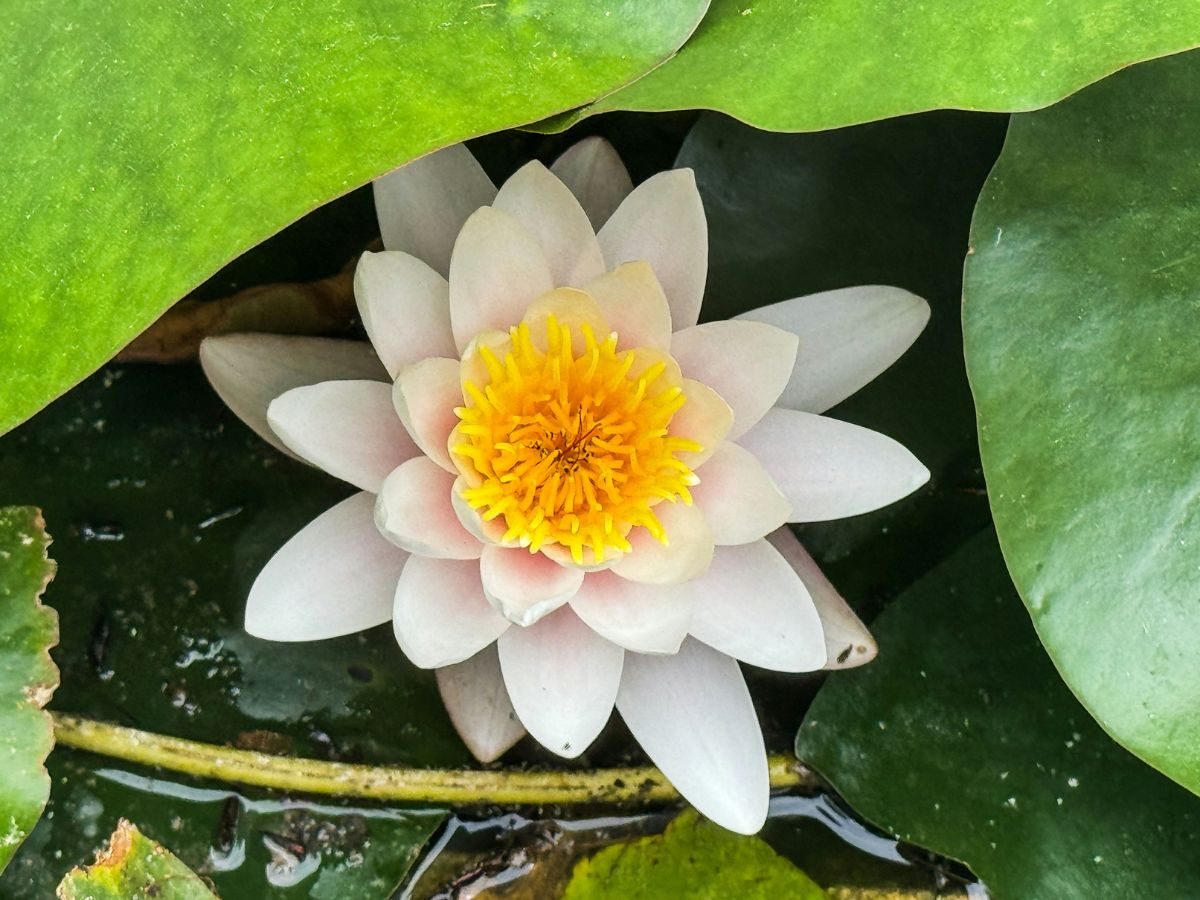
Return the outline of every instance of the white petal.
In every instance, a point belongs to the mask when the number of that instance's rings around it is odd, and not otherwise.
[[[494,643],[466,661],[435,670],[440,693],[454,727],[472,754],[482,763],[493,762],[520,740],[526,733],[514,710],[503,680],[496,648]]]
[[[411,162],[374,182],[375,203],[384,245],[387,249],[403,251],[421,259],[443,275],[447,275],[455,239],[469,216],[479,208],[492,202],[497,189],[465,146],[458,143]]]
[[[392,599],[408,554],[386,541],[375,528],[373,517],[374,496],[364,492],[349,497],[313,520],[285,544],[261,570],[249,592],[245,621],[246,631],[256,637],[278,641],[304,641],[331,638],[356,632],[384,623],[391,617]]]
[[[401,548],[423,556],[463,560],[480,558],[482,543],[462,525],[452,505],[452,496],[455,477],[424,456],[419,456],[400,465],[384,480],[376,505],[376,524],[384,535]]]
[[[520,719],[531,735],[549,750],[563,757],[576,758],[594,741],[610,717],[620,682],[624,650],[594,632],[568,608],[560,608],[531,626],[510,628],[498,641],[499,659],[508,691]]]
[[[767,538],[798,574],[808,590],[820,617],[825,639],[827,658],[824,668],[830,670],[851,668],[863,665],[873,660],[879,649],[870,632],[827,578],[790,529],[783,527]]]
[[[392,404],[390,386],[378,381],[332,381],[290,390],[274,400],[268,408],[268,423],[286,445],[301,458],[334,476],[372,493],[378,493],[389,471],[420,452],[403,426]]]
[[[578,287],[599,276],[605,271],[604,260],[593,228],[578,201],[567,187],[541,163],[535,160],[522,167],[502,186],[493,204],[494,208],[510,215],[524,225],[538,239],[550,269],[554,285]]]
[[[815,671],[825,665],[827,654],[820,618],[805,586],[791,566],[767,540],[760,540],[743,546],[718,548],[708,572],[689,584],[695,604],[690,630],[693,636],[723,653],[760,667],[787,672]]]
[[[686,636],[691,618],[692,603],[688,584],[666,586],[641,584],[624,579],[609,572],[596,572],[587,575],[580,590],[570,602],[571,607],[584,622],[600,635],[628,650],[641,653],[675,653]]]
[[[411,555],[404,568],[394,592],[393,625],[398,644],[412,662],[421,668],[436,668],[463,661],[492,643],[509,627],[509,623],[492,608],[483,595],[478,563],[466,560],[448,560]]]
[[[642,526],[630,531],[629,540],[633,548],[613,564],[611,571],[620,577],[644,584],[665,585],[677,584],[695,578],[706,570],[713,556],[714,544],[712,532],[704,515],[698,507],[680,502],[663,502],[654,507],[653,511],[665,529],[668,544],[664,545],[656,539]]]
[[[507,531],[507,526],[502,516],[485,522],[463,497],[462,492],[467,488],[467,481],[460,475],[454,480],[451,497],[451,505],[463,528],[483,544],[496,544],[508,547],[517,547],[520,543],[515,540],[506,544],[503,540],[503,536]]]
[[[722,321],[703,324],[677,332],[671,339],[670,351],[678,362],[685,377],[697,380],[714,389],[732,407],[734,419],[728,438],[734,439],[749,430],[779,398],[795,368],[798,342],[795,335],[775,327],[757,322]]]
[[[540,553],[530,553],[526,548],[508,548],[486,543],[482,552],[480,566],[485,594],[490,602],[510,621],[517,625],[528,626],[569,601],[575,595],[582,583],[584,574],[580,569],[562,566]]]
[[[697,473],[700,480],[691,490],[694,504],[703,511],[717,546],[744,544],[758,540],[788,521],[791,510],[790,504],[759,462],[750,452],[736,444],[723,442]]]
[[[756,456],[792,505],[792,522],[814,522],[842,518],[872,511],[905,497],[927,482],[930,473],[909,451],[891,438],[858,426],[814,414],[787,409],[776,408],[738,442]]]
[[[200,345],[199,357],[202,368],[216,392],[231,410],[262,438],[288,455],[294,455],[271,430],[267,420],[267,409],[272,400],[293,388],[334,380],[387,380],[387,373],[369,343],[324,338],[255,334],[234,334],[205,338]]]
[[[517,220],[500,210],[485,206],[470,216],[456,241],[450,267],[450,303],[452,330],[460,353],[479,332],[490,330],[506,331],[518,322],[530,302],[554,288],[549,266],[537,238]]]
[[[691,169],[677,169],[659,173],[641,184],[625,199],[600,230],[598,237],[608,269],[625,262],[640,260],[650,264],[670,302],[673,324],[677,330],[694,325],[698,319],[706,279],[708,259],[708,235],[702,202]]]
[[[686,399],[685,403],[672,417],[669,428],[671,435],[689,439],[696,442],[702,447],[702,451],[678,453],[678,457],[695,470],[711,456],[726,438],[733,424],[733,410],[716,391],[701,382],[691,379],[682,379],[682,386]]]
[[[745,834],[754,834],[764,825],[769,799],[769,774],[764,743],[751,698],[736,661],[690,638],[676,656],[627,655],[616,703],[619,713],[649,757],[683,796],[703,814],[726,829]]]
[[[449,454],[448,443],[451,432],[459,421],[454,410],[464,402],[459,378],[460,361],[447,358],[430,358],[405,367],[400,372],[395,383],[392,398],[396,413],[418,447],[447,472],[458,472]]]
[[[386,251],[379,253],[363,252],[354,275],[354,290],[360,317],[374,347],[392,377],[404,366],[428,357],[457,356],[450,325],[448,281],[416,257],[397,251]]]
[[[922,332],[931,314],[927,302],[903,289],[884,286],[863,286],[830,291],[784,301],[744,313],[738,317],[768,323],[796,334],[800,340],[795,369],[779,405],[820,414],[860,389],[893,364]]]
[[[599,230],[633,188],[630,176],[615,149],[603,138],[592,136],[583,139],[564,152],[551,166],[551,170],[574,194],[587,214],[594,229]]]
[[[650,347],[666,350],[671,346],[672,330],[669,304],[649,264],[641,261],[624,264],[586,285],[583,289],[596,300],[610,328],[618,334],[620,348]]]

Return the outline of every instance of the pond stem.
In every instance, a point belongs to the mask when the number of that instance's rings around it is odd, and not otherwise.
[[[656,767],[635,767],[588,770],[534,771],[519,769],[432,769],[370,766],[282,756],[203,743],[100,722],[65,713],[51,712],[57,744],[136,763],[161,768],[196,777],[302,793],[392,801],[414,801],[462,806],[485,805],[539,805],[602,802],[644,803],[679,799],[679,795]],[[817,786],[816,779],[791,756],[774,755],[769,758],[771,787]]]

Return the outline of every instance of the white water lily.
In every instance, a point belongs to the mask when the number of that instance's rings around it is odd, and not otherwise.
[[[820,415],[886,369],[920,333],[929,315],[925,301],[893,287],[861,287],[790,300],[726,321],[697,325],[707,268],[707,229],[691,170],[661,172],[636,188],[610,145],[593,137],[573,147],[549,169],[531,161],[497,190],[466,148],[455,145],[377,180],[374,191],[386,251],[363,254],[354,279],[358,306],[373,347],[330,339],[237,335],[208,339],[200,352],[205,371],[226,403],[266,440],[361,489],[307,526],[271,558],[250,590],[245,628],[258,637],[287,641],[324,639],[392,621],[399,646],[417,666],[434,668],[453,723],[478,759],[494,760],[526,732],[563,757],[576,757],[594,741],[616,708],[653,762],[700,811],[731,830],[752,834],[764,823],[769,789],[765,745],[737,660],[788,673],[863,662],[874,653],[870,638],[784,525],[854,516],[893,502],[925,483],[929,473],[906,449],[883,435]]]

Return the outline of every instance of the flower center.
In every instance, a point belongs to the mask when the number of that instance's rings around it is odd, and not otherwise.
[[[510,329],[510,348],[501,360],[487,345],[478,347],[490,381],[486,384],[464,383],[466,406],[456,409],[462,441],[451,449],[467,463],[470,484],[461,496],[487,522],[502,516],[508,528],[503,540],[517,542],[535,552],[548,543],[566,547],[575,563],[602,562],[610,550],[629,552],[632,548],[627,536],[632,528],[640,525],[665,544],[667,535],[651,507],[663,501],[692,503],[688,488],[699,480],[677,454],[701,452],[700,444],[668,432],[671,419],[687,398],[669,370],[675,366],[666,355],[647,349],[618,351],[616,333],[599,342],[588,324],[579,325],[577,337],[551,314],[546,319],[545,350],[536,346],[528,323]]]

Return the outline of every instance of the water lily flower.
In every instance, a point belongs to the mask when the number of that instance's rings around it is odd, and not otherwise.
[[[752,834],[765,820],[770,783],[762,734],[738,661],[789,673],[859,662],[873,654],[869,636],[784,525],[853,516],[894,502],[926,482],[929,473],[905,448],[882,434],[820,415],[887,368],[920,333],[929,315],[924,301],[899,289],[872,285],[793,299],[726,321],[697,324],[706,277],[708,237],[702,202],[690,169],[664,171],[635,187],[612,147],[595,137],[574,146],[550,168],[530,161],[497,189],[464,146],[449,147],[382,177],[374,188],[385,251],[363,254],[354,277],[358,308],[371,343],[248,334],[209,338],[200,356],[207,375],[226,403],[266,440],[360,489],[297,533],[265,566],[249,593],[245,627],[252,635],[285,642],[331,638],[392,621],[399,646],[417,667],[434,668],[453,723],[478,759],[494,760],[526,732],[564,758],[584,752],[616,709],[653,762],[691,803],[726,828]]]

